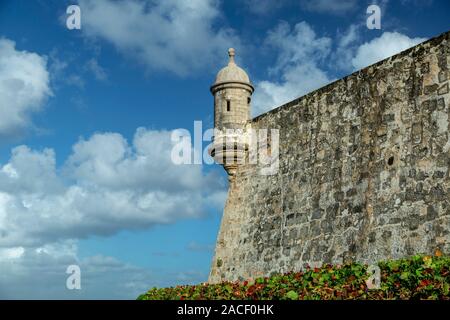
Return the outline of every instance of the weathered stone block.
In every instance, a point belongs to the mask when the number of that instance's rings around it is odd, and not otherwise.
[[[449,93],[449,85],[447,82],[445,85],[441,86],[438,90],[438,95],[443,95]]]

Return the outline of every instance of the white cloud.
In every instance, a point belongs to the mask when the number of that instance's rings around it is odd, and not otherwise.
[[[396,54],[420,43],[426,40],[425,38],[409,38],[408,36],[395,32],[384,32],[381,36],[363,44],[358,48],[355,56],[351,61],[355,70],[360,69]]]
[[[51,94],[49,83],[49,74],[47,70],[47,63],[46,58],[30,52],[16,50],[14,42],[0,37],[0,138],[17,134],[31,125],[30,118],[32,114],[41,110],[44,102]]]
[[[174,165],[171,161],[170,155],[172,147],[169,131],[153,131],[139,128],[131,145],[121,135],[113,133],[96,134],[86,140],[80,140],[73,148],[73,152],[61,169],[55,166],[55,153],[50,149],[39,151],[32,150],[25,146],[15,148],[8,163],[0,166],[0,247],[8,248],[20,246],[40,246],[60,240],[84,238],[93,235],[111,235],[121,230],[140,229],[147,228],[155,224],[171,223],[180,219],[200,217],[210,208],[220,209],[227,194],[221,179],[214,173],[204,174],[200,165]]]
[[[282,22],[275,29],[269,32],[266,41],[266,45],[273,48],[278,58],[273,68],[269,69],[270,80],[264,80],[256,81],[252,109],[253,116],[270,110],[327,84],[336,78],[336,74],[342,72],[352,72],[396,54],[426,40],[422,38],[412,38],[397,32],[386,32],[366,43],[361,43],[360,25],[352,25],[343,33],[337,35],[333,42],[331,38],[318,36],[307,22],[299,22],[292,30],[287,23]]]
[[[348,12],[353,10],[357,7],[358,1],[356,0],[302,0],[300,1],[302,8],[303,8],[309,11],[332,14],[341,15]]]
[[[355,51],[358,47],[361,37],[360,33],[362,26],[355,24],[351,24],[345,32],[337,34],[336,41],[337,45],[335,53],[333,59],[334,69],[341,70],[348,72],[354,71],[351,62],[354,56]]]
[[[0,248],[0,261],[11,260],[17,259],[22,257],[24,253],[25,249],[22,247],[14,247],[12,248]]]
[[[278,57],[275,65],[270,71],[270,75],[275,78],[279,78],[279,81],[263,81],[257,82],[253,102],[253,114],[257,115],[272,108],[280,105],[293,99],[316,89],[324,85],[332,80],[323,69],[320,68],[320,64],[330,53],[332,41],[329,37],[317,37],[313,29],[305,22],[297,23],[292,31],[287,23],[282,22],[275,29],[270,31],[266,40],[267,44],[275,49],[278,53]]]
[[[346,32],[342,34],[338,37],[338,47],[347,47],[353,44],[360,38],[359,33],[359,25],[351,24],[353,25],[350,25]]]
[[[12,195],[21,193],[34,194],[40,192],[52,194],[60,190],[61,184],[56,174],[55,161],[55,155],[53,150],[49,149],[45,149],[39,152],[31,150],[25,146],[20,146],[13,149],[9,163],[0,167],[0,192],[5,191]]]
[[[215,0],[205,0],[181,1],[175,0],[153,1],[142,1],[80,0],[80,4],[83,14],[83,23],[82,30],[87,36],[100,38],[108,41],[121,51],[137,59],[151,70],[169,71],[179,75],[185,75],[194,71],[206,68],[223,55],[227,48],[233,46],[240,47],[239,39],[234,34],[232,30],[227,28],[215,28],[214,24],[220,19],[219,2]]]
[[[163,279],[159,279],[152,272],[123,262],[112,257],[99,255],[79,259],[77,243],[72,241],[65,241],[32,248],[24,248],[0,249],[0,299],[130,299],[134,299],[153,285],[166,285],[167,278],[165,274],[158,274]],[[81,273],[81,290],[68,290],[65,285],[68,275],[66,271],[69,265],[79,265]]]

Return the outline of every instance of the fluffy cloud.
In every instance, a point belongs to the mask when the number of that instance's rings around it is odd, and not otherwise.
[[[351,61],[355,70],[360,69],[398,53],[418,44],[426,40],[425,38],[409,38],[408,36],[395,32],[384,32],[381,36],[363,44],[358,48],[355,57]]]
[[[214,23],[220,18],[219,3],[215,0],[207,0],[181,1],[175,0],[153,1],[142,1],[80,0],[80,4],[83,14],[83,24],[82,29],[87,36],[101,38],[111,43],[121,51],[134,57],[153,70],[169,71],[179,75],[185,75],[196,70],[203,69],[213,63],[217,57],[222,57],[227,48],[231,46],[239,47],[239,40],[230,28],[213,28]]]
[[[354,69],[351,62],[359,45],[361,38],[361,30],[363,27],[362,25],[352,24],[348,28],[345,32],[338,32],[336,39],[336,48],[333,59],[333,64],[334,70],[341,70],[345,72],[352,72]]]
[[[153,271],[127,264],[112,257],[97,255],[80,259],[76,240],[95,235],[110,235],[122,230],[143,229],[153,225],[170,223],[180,219],[199,217],[211,209],[222,209],[226,194],[223,182],[215,173],[205,174],[200,165],[174,165],[171,160],[172,141],[170,132],[149,130],[138,128],[131,144],[118,133],[97,133],[87,139],[80,139],[73,147],[72,153],[61,167],[57,167],[54,150],[33,150],[26,146],[13,148],[9,162],[0,165],[0,271],[0,299],[28,298],[79,299],[105,298],[105,291],[108,298],[123,299],[132,299],[152,286],[167,286],[181,280],[191,283],[205,280],[207,275],[192,271],[172,275],[169,271]],[[81,290],[66,290],[67,266],[76,264],[81,268]]]
[[[134,299],[141,293],[145,292],[152,285],[166,285],[163,279],[157,279],[152,272],[123,262],[111,257],[99,255],[87,257],[82,259],[78,258],[78,250],[76,242],[70,241],[65,241],[34,248],[17,247],[8,249],[0,249],[0,299],[104,299],[106,291],[110,299]],[[66,270],[69,265],[76,265],[80,267],[81,275],[81,290],[67,290],[66,285],[67,275]],[[169,278],[161,274],[165,278]]]
[[[273,30],[268,33],[266,40],[266,45],[274,50],[277,56],[276,64],[269,71],[270,80],[257,81],[253,101],[253,115],[257,115],[270,110],[325,85],[347,73],[363,68],[409,48],[425,40],[424,38],[412,38],[397,32],[386,32],[366,43],[361,43],[361,27],[357,25],[352,25],[343,33],[337,35],[334,41],[330,38],[317,36],[311,26],[305,22],[300,22],[292,28],[286,23],[282,22]]]
[[[47,97],[51,95],[49,83],[49,74],[47,70],[47,63],[46,58],[30,52],[16,50],[14,42],[7,39],[0,38],[0,138],[17,134],[30,125],[30,118],[32,114],[41,110],[43,103]]]
[[[278,106],[295,98],[318,88],[324,85],[332,80],[320,66],[320,63],[329,55],[331,48],[332,40],[327,37],[317,37],[313,29],[305,22],[298,23],[292,30],[287,23],[282,22],[273,30],[269,32],[266,40],[266,44],[274,49],[278,52],[278,57],[275,65],[268,74],[275,78],[281,79],[278,81],[261,81],[256,83],[256,87],[253,108],[253,113],[256,115],[268,110],[271,107]]]
[[[11,248],[20,246],[35,247],[65,239],[77,239],[95,235],[110,235],[122,230],[147,228],[152,225],[170,223],[183,218],[192,218],[201,216],[210,208],[221,208],[226,195],[224,186],[218,176],[213,173],[204,174],[200,165],[174,165],[170,158],[172,147],[169,131],[152,131],[141,128],[137,130],[131,145],[121,135],[113,133],[96,134],[86,140],[80,140],[73,148],[73,152],[62,168],[56,168],[54,152],[50,149],[39,151],[32,150],[25,146],[15,148],[8,163],[0,166],[0,247]]]

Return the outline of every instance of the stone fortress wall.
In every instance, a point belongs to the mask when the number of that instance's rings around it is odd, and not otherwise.
[[[277,175],[267,176],[259,175],[257,165],[245,164],[238,167],[230,186],[211,270],[209,281],[240,280],[278,272],[300,270],[307,264],[313,266],[325,263],[344,263],[350,261],[370,263],[385,259],[405,257],[419,253],[432,253],[437,249],[450,254],[450,109],[449,81],[450,77],[450,31],[440,36],[362,70],[251,120],[252,128],[280,129],[279,168]]]

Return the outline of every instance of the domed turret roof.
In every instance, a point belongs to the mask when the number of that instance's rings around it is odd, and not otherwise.
[[[250,84],[250,80],[248,75],[243,69],[236,65],[234,58],[235,54],[235,50],[231,47],[228,51],[229,58],[229,62],[227,66],[223,68],[218,72],[214,85],[221,84],[219,83],[236,82],[245,83]]]

